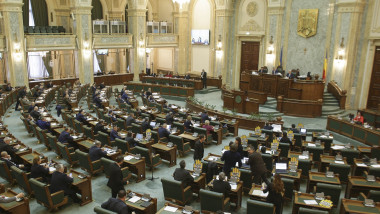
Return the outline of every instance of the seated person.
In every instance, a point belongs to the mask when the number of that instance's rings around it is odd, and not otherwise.
[[[34,157],[32,166],[31,167],[31,171],[30,178],[40,178],[46,183],[50,183],[50,177],[51,177],[49,173],[49,167],[47,164],[43,166],[41,164],[41,160],[40,156],[35,156],[37,157]]]
[[[130,113],[130,114],[126,119],[126,126],[129,127],[127,126],[132,126],[132,123],[136,123],[135,116],[135,114],[134,113]]]
[[[8,155],[9,154],[13,157],[15,157],[15,153],[17,152],[20,147],[20,145],[12,146],[10,145],[11,141],[11,138],[9,137],[5,137],[4,139],[0,139],[0,152],[6,151]]]
[[[275,205],[276,209],[276,214],[281,214],[282,212],[282,207],[283,199],[282,195],[284,192],[284,185],[280,175],[275,173],[273,183],[268,183],[270,182],[266,179],[264,180],[267,186],[266,187],[263,191],[265,193],[269,192],[268,196],[267,196],[266,200],[268,203],[272,203]]]
[[[190,186],[193,181],[194,183],[194,178],[190,175],[189,170],[188,172],[185,168],[186,166],[186,162],[183,160],[181,160],[179,166],[180,164],[180,168],[175,169],[174,173],[173,174],[174,180],[179,181],[181,181],[184,185],[184,187]]]
[[[151,129],[152,131],[154,127],[151,126],[149,122],[150,122],[148,117],[147,117],[143,119],[142,123],[141,127],[142,125],[142,131],[144,135],[146,132],[146,130]]]
[[[128,214],[128,208],[125,202],[126,198],[126,191],[124,190],[120,190],[117,195],[117,198],[109,198],[108,201],[105,202],[101,204],[101,207],[104,209],[120,214]]]
[[[167,128],[167,124],[165,122],[162,126],[162,127],[159,128],[158,131],[159,138],[165,138],[169,139],[169,138],[170,133]]]
[[[202,112],[201,117],[201,123],[205,123],[206,120],[209,120],[210,122],[211,119],[208,115],[207,111],[203,111],[205,112]]]
[[[283,132],[283,135],[280,141],[282,143],[287,143],[291,146],[292,145],[292,141],[287,137],[287,132]]]
[[[100,90],[106,87],[105,86],[104,82],[103,81],[99,86],[100,88]]]
[[[110,118],[112,122],[116,122],[117,119],[116,118],[112,110],[109,110],[109,114],[108,115]]]
[[[50,122],[47,122],[46,118],[42,118],[41,120],[37,120],[36,125],[37,123],[37,126],[41,128],[43,130],[48,130],[50,133],[51,127],[51,126]]]
[[[33,110],[35,107],[36,106],[34,102],[31,102],[28,108],[28,113],[30,114]],[[38,108],[38,107],[37,106],[37,108]]]
[[[71,101],[69,97],[69,95],[66,95],[64,99],[63,100],[66,107],[68,111],[71,111],[72,110]]]
[[[99,131],[104,132],[102,133],[107,133],[107,130],[105,128],[105,121],[101,119],[100,119],[98,123],[95,125],[94,130],[94,135],[97,135]]]
[[[117,126],[113,126],[113,128],[110,133],[110,141],[115,141],[116,137],[117,138],[121,139],[120,135],[119,137],[117,130],[118,132],[118,128]]]
[[[149,102],[154,103],[155,101],[154,97],[151,95],[149,96],[147,97],[149,98],[147,98]]]
[[[53,88],[53,84],[51,80],[46,86],[47,89]]]
[[[219,174],[219,178],[218,179],[214,179],[213,184],[213,186],[212,191],[220,193],[224,193],[223,194],[225,198],[228,197],[229,193],[229,192],[231,189],[231,187],[228,181],[224,180],[226,179],[226,176],[224,172],[220,172]]]
[[[212,133],[211,132],[215,131],[214,130],[213,126],[210,125],[210,121],[208,120],[206,120],[205,123],[202,128],[205,128],[206,130],[208,135]]]
[[[186,79],[190,79],[190,74],[188,73],[183,77]]]
[[[292,126],[291,131],[293,131],[293,133],[299,133],[299,129],[297,129],[295,124],[290,125]]]
[[[10,83],[7,83],[5,90],[5,91],[9,92],[12,91],[12,88]]]
[[[92,162],[95,161],[96,161],[102,158],[102,157],[106,157],[107,153],[108,152],[104,151],[105,150],[101,148],[101,142],[97,140],[95,140],[95,142],[93,146],[89,149],[89,155]]]
[[[355,118],[354,117],[354,122],[355,122],[362,125],[364,122],[364,117],[362,116],[360,111],[357,111],[357,114]]]
[[[273,130],[273,127],[268,123],[266,121],[264,126],[263,129],[268,130]]]
[[[166,116],[165,121],[166,119],[166,124],[171,125],[174,123],[174,117],[172,112],[169,112]]]
[[[65,127],[64,131],[62,131],[57,140],[59,140],[57,141],[63,144],[68,144],[69,147],[73,147],[74,149],[78,149],[78,147],[76,143],[75,144],[73,137],[69,134],[71,133],[71,129],[67,127]]]
[[[2,151],[1,153],[1,157],[0,159],[6,163],[9,169],[12,167],[10,166],[14,166],[22,170],[29,171],[23,164],[18,164],[14,162],[13,162],[11,157],[6,151]]]
[[[100,99],[100,95],[98,94],[96,94],[93,100],[93,101],[98,108],[103,108],[102,100]]]
[[[39,97],[42,93],[42,92],[38,87],[37,90],[36,89],[33,95],[34,99],[35,98]]]
[[[65,195],[69,196],[75,203],[79,203],[81,201],[78,197],[75,190],[71,188],[71,186],[73,182],[73,178],[64,173],[64,166],[61,164],[57,164],[56,169],[56,170],[52,175],[50,187],[50,190],[51,194],[63,190]]]
[[[192,124],[193,126],[192,121],[192,117],[190,115],[186,118],[188,119],[184,122],[184,127],[186,132],[191,132],[192,130]]]
[[[34,119],[36,121],[40,119],[41,115],[39,112],[39,110],[38,106],[33,107],[35,108],[30,112],[30,114]]]
[[[136,146],[138,142],[133,138],[133,133],[130,131],[128,131],[125,140],[126,141],[128,142],[130,147],[134,147]]]
[[[75,119],[82,123],[86,123],[87,121],[86,116],[85,118],[83,109],[80,109],[78,113],[79,114],[77,114]]]

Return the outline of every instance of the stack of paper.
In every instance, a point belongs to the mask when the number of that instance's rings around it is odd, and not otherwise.
[[[236,190],[237,188],[237,184],[231,184],[231,188],[232,190]]]
[[[178,208],[170,206],[166,206],[164,209],[165,211],[172,212],[176,212]]]
[[[360,167],[366,167],[367,165],[363,163],[357,163],[356,165]]]
[[[141,198],[137,196],[134,196],[128,200],[129,202],[134,203],[135,203],[141,199]]]
[[[335,163],[340,164],[344,164],[344,161],[335,161]]]
[[[134,158],[134,156],[130,155],[127,156],[126,157],[125,155],[124,160],[128,161]]]
[[[312,143],[308,143],[308,146],[311,147],[316,147],[316,145]]]
[[[375,168],[380,168],[380,165],[378,164],[374,165],[370,165]]]
[[[344,146],[336,145],[332,146],[334,147],[330,147],[335,150],[344,149]]]
[[[308,156],[300,155],[299,154],[299,159],[309,159],[309,157]]]
[[[252,193],[252,195],[262,197],[267,197],[269,193],[270,192],[265,193],[261,190],[254,190]]]
[[[305,204],[312,205],[318,205],[317,201],[313,200],[304,200]]]

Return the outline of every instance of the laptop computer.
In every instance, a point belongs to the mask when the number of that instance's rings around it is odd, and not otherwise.
[[[288,173],[287,168],[287,163],[276,163],[276,168],[275,172],[278,174],[284,174]]]
[[[152,121],[150,122],[150,126],[155,127],[156,126],[156,122]]]
[[[307,132],[308,131],[304,128],[302,128],[301,127],[300,132],[306,134]]]
[[[139,141],[143,139],[143,134],[139,134],[139,132],[136,136],[136,139]]]

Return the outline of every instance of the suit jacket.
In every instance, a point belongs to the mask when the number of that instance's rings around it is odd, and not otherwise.
[[[13,160],[4,159],[6,158],[1,158],[1,160],[5,162],[10,170],[11,166],[15,166],[15,167],[19,168],[19,165],[12,161]]]
[[[34,111],[34,110],[30,112],[30,114],[35,120],[36,121],[40,119],[41,115],[38,111]]]
[[[203,123],[207,120],[211,121],[209,120],[211,120],[207,113],[202,113],[201,116],[201,122]]]
[[[127,100],[129,98],[127,94],[128,93],[124,93],[121,97],[122,99]]]
[[[131,116],[128,116],[126,120],[126,125],[128,126],[132,126],[132,123],[136,123],[135,119]]]
[[[59,137],[58,136],[58,141],[62,143],[69,143],[73,141],[73,138],[68,132],[64,131],[62,132],[61,133]]]
[[[95,97],[94,100],[94,102],[98,108],[102,108],[102,101],[99,97]]]
[[[70,186],[73,182],[73,178],[70,177],[64,173],[63,173],[56,171],[52,174],[52,175],[50,187],[50,192],[53,193],[63,190],[66,193],[70,192]]]
[[[161,126],[158,130],[159,139],[160,138],[167,137],[165,138],[169,139],[170,132],[166,129],[162,127]]]
[[[53,87],[53,84],[49,83],[46,85],[47,90],[48,89],[49,89]]]
[[[186,120],[184,123],[185,131],[190,131],[191,129],[192,124],[191,121]]]
[[[17,95],[17,99],[19,99],[23,98],[26,94],[26,93],[25,89],[23,89],[19,91]]]
[[[144,122],[143,122],[141,126],[142,126],[142,130],[144,134],[145,133],[147,129],[151,129],[152,131],[153,127],[146,121]]]
[[[257,152],[253,152],[253,153],[249,155],[249,159],[248,162],[250,166],[251,172],[254,176],[260,176],[266,172],[267,171],[265,163],[262,158],[262,156],[261,154]]]
[[[34,107],[35,106],[31,105],[28,107],[28,113],[31,113],[33,111]]]
[[[117,131],[113,130],[110,132],[110,141],[113,141],[117,138],[121,139],[122,138],[118,135]]]
[[[202,144],[199,140],[195,143],[194,148],[194,157],[193,155],[194,160],[202,160],[202,159],[204,155],[204,147],[203,142]]]
[[[173,116],[172,116],[168,114],[165,119],[166,119],[166,123],[169,125],[172,125],[174,121],[174,120]]]
[[[92,146],[89,150],[89,155],[92,162],[95,161],[99,160],[101,158],[106,156],[107,154],[107,152],[102,150],[102,149],[97,147],[97,146],[93,145],[95,146]]]
[[[113,163],[108,166],[109,170],[109,180],[107,184],[107,186],[114,190],[124,190],[123,174],[122,173],[121,168],[115,163]]]
[[[7,144],[2,140],[4,139],[1,139],[0,146],[0,154],[2,151],[6,151],[9,155],[13,156],[17,151],[18,150],[8,144]]]
[[[49,169],[42,166],[38,164],[33,164],[31,168],[31,171],[30,178],[37,178],[42,177],[40,178],[45,178],[49,176]]]
[[[201,74],[201,78],[202,80],[206,80],[207,78],[207,72],[202,72]]]
[[[288,137],[284,138],[286,137],[282,137],[280,141],[280,142],[284,143],[288,143],[288,144],[292,145],[292,142],[291,141]]]
[[[296,128],[293,129],[293,128],[290,129],[294,132],[292,133],[299,133],[299,130]]]
[[[231,188],[230,184],[226,181],[223,181],[215,179],[213,182],[213,187],[212,189],[214,192],[223,193],[224,196],[227,197]]]
[[[244,156],[244,150],[242,145],[241,144],[239,145],[238,146],[237,152],[241,155],[240,156],[242,159]]]
[[[226,173],[227,177],[231,171],[231,168],[235,167],[237,162],[240,168],[242,166],[241,157],[239,153],[238,152],[226,151],[222,154],[221,160],[226,162],[224,163],[223,167],[223,171]]]
[[[190,185],[194,180],[194,179],[186,169],[178,168],[174,170],[173,176],[176,181],[181,181],[184,185],[184,187],[186,187]]]
[[[190,75],[185,75],[184,79],[185,78],[186,79],[190,79]]]
[[[37,126],[44,130],[49,130],[51,126],[50,127],[50,122],[45,121],[41,120],[38,120],[36,124],[37,124]]]
[[[116,117],[110,114],[108,114],[108,115],[113,123],[114,122],[116,121]]]
[[[83,114],[79,113],[76,115],[76,120],[78,120],[80,122],[85,123],[87,120]]]
[[[101,124],[103,123],[98,122],[95,126],[94,129],[94,135],[98,134],[99,131],[104,132],[102,133],[107,133],[107,130],[103,127],[105,126]]]
[[[128,208],[126,204],[124,202],[117,198],[110,198],[109,200],[101,204],[101,206],[104,210],[105,209],[115,212],[119,214],[128,214]]]

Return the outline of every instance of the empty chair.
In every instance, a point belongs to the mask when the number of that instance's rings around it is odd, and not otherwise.
[[[115,141],[114,146],[118,147],[117,148],[121,150],[122,154],[124,154],[126,152],[130,152],[131,149],[130,148],[129,142],[126,141],[121,139],[116,138]]]
[[[340,164],[331,163],[328,169],[330,171],[334,172],[334,174],[339,174],[339,178],[341,182],[346,183],[348,182],[348,176],[351,170],[351,166],[350,165],[346,165]]]
[[[323,192],[325,196],[329,196],[332,198],[330,199],[333,203],[333,205],[335,208],[338,204],[340,200],[340,196],[342,188],[342,186],[340,185],[334,185],[322,183],[317,183],[316,188],[316,193],[321,193]]]
[[[200,189],[200,193],[201,213],[210,212],[224,211],[225,210],[227,205],[229,202],[230,198],[223,195],[223,193],[219,193],[203,189]]]
[[[72,150],[74,149],[70,149],[65,145],[59,142],[57,142],[57,145],[59,149],[63,159],[64,159],[69,163],[71,167],[76,164],[78,163],[78,161],[77,157],[75,153],[76,152]]]
[[[173,143],[175,145],[177,145],[177,149],[180,155],[180,156],[184,156],[185,153],[190,152],[191,148],[190,143],[188,142],[185,143],[183,138],[175,135],[169,135],[169,141]]]
[[[295,184],[293,179],[283,178],[280,179],[283,181],[285,190],[284,194],[284,198],[291,201],[294,194],[293,195],[293,191],[295,188]]]
[[[0,176],[4,179],[8,181],[9,183],[13,184],[14,182],[14,180],[11,174],[10,170],[5,162],[0,160]]]
[[[116,124],[121,130],[127,130],[126,121],[122,119],[118,118],[117,117]]]
[[[52,149],[59,157],[60,155],[60,151],[57,145],[57,138],[51,134],[49,133],[46,134],[51,150]]]
[[[272,172],[273,168],[273,163],[274,161],[272,155],[268,154],[262,154],[262,157],[268,171],[271,172]]]
[[[327,214],[330,212],[326,211],[313,209],[303,208],[305,207],[300,207],[299,210],[298,214]]]
[[[375,176],[376,177],[380,177],[380,168],[373,167],[369,167],[368,174],[371,175]]]
[[[74,123],[75,127],[74,127],[76,132],[80,133],[84,133],[83,127],[82,123],[75,119],[74,118]]]
[[[306,149],[306,151],[310,151],[308,152],[313,154],[313,160],[314,162],[318,162],[319,164],[320,160],[320,155],[323,154],[324,150],[322,147],[317,147],[307,146]]]
[[[153,170],[153,168],[161,164],[162,162],[162,161],[159,155],[157,154],[153,156],[149,149],[138,146],[136,146],[130,151],[134,154],[139,154],[142,156],[140,157],[145,157],[146,166]]]
[[[372,190],[370,190],[368,194],[368,198],[373,200],[375,202],[380,202],[380,191]]]
[[[347,158],[347,163],[351,165],[355,164],[354,163],[354,158],[359,158],[360,152],[358,150],[348,149],[343,149],[342,148],[341,153],[342,156]]]
[[[302,171],[302,177],[307,178],[309,177],[309,172],[311,169],[311,161],[309,160],[299,159],[298,165],[298,169],[301,169]]]
[[[61,206],[67,204],[68,200],[67,196],[64,196],[64,192],[63,190],[56,192],[53,194],[51,194],[49,189],[49,185],[43,183],[33,178],[29,180],[29,181],[31,188],[34,193],[36,199],[39,204],[41,204],[46,207],[51,211],[57,210],[57,208]]]
[[[108,134],[104,133],[101,131],[99,131],[97,137],[96,135],[95,139],[100,141],[102,144],[102,146],[107,145],[111,145],[110,140],[110,136]]]
[[[253,181],[251,172],[250,170],[241,168],[242,169],[239,169],[241,174],[240,175],[240,180],[243,181],[243,191],[245,192],[249,192],[250,188],[251,189]]]
[[[288,154],[290,147],[291,146],[287,143],[279,143],[279,149],[281,150],[280,153],[280,157],[282,158],[286,158],[286,159],[288,158]]]
[[[275,212],[275,206],[271,203],[270,203],[259,201],[248,199],[247,202],[247,213],[252,213],[269,214],[274,214]]]
[[[26,173],[26,172],[14,166],[11,167],[11,172],[16,181],[21,188],[30,195],[32,192],[29,182],[28,177],[30,173]]]
[[[92,128],[85,125],[83,127],[83,131],[84,135],[88,138],[95,139],[94,132],[93,134],[93,130]]]
[[[302,135],[297,133],[294,133],[294,142],[295,140],[294,145],[294,147],[298,150],[300,150],[302,147]]]
[[[191,186],[184,187],[184,184],[171,178],[171,179],[162,178],[161,180],[164,194],[165,200],[172,201],[174,201],[179,204],[184,205],[188,203],[192,198],[192,193]]]

